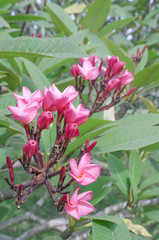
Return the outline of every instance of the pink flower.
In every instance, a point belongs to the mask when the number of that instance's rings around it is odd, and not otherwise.
[[[73,104],[71,102],[69,105],[69,108],[64,111],[64,114],[66,118],[67,123],[76,123],[78,126],[82,124],[87,121],[88,115],[89,117],[90,110],[86,109],[84,109],[82,104],[79,105],[75,108]]]
[[[116,88],[119,84],[120,82],[119,78],[115,78],[115,79],[108,80],[110,81],[108,82],[106,91],[111,91]]]
[[[29,158],[32,158],[32,156],[38,154],[39,152],[37,146],[38,142],[34,140],[30,139],[27,144],[23,146],[23,155],[25,156],[29,156]]]
[[[79,75],[79,70],[77,65],[75,64],[74,64],[71,69],[70,71],[73,77],[74,76],[76,79]]]
[[[95,182],[100,174],[100,172],[101,170],[99,165],[95,164],[90,164],[91,160],[91,155],[88,153],[86,153],[81,159],[78,166],[77,165],[76,160],[73,158],[71,159],[69,165],[70,163],[70,167],[72,171],[73,172],[69,172],[69,173],[73,179],[81,185],[87,185],[93,183],[91,182]]]
[[[58,90],[54,84],[48,89],[45,86],[44,90],[43,105],[43,110],[46,111],[50,111],[52,112],[57,111],[60,113],[64,111],[66,109],[70,102],[73,102],[78,95],[79,94],[76,90],[75,92],[75,88],[72,86],[67,87],[62,93]]]
[[[17,104],[18,106],[19,107],[7,106],[10,112],[11,111],[13,113],[12,117],[17,120],[24,124],[25,125],[29,123],[34,119],[35,119],[38,114],[39,108],[39,103],[36,101],[31,102],[27,104],[24,103],[23,100],[19,99]]]
[[[42,95],[42,91],[41,90],[37,90],[34,92],[32,94],[28,88],[24,86],[22,90],[22,96],[18,95],[17,94],[13,92],[13,94],[15,98],[17,101],[20,100],[25,104],[26,104],[36,101],[39,103],[39,108],[40,110],[42,99],[43,99]],[[17,105],[18,107],[18,102]]]
[[[106,63],[108,67],[106,71],[106,75],[110,78],[111,78],[120,74],[125,66],[125,62],[120,62],[118,57],[116,56],[112,56],[112,57],[108,55],[106,58]]]
[[[99,74],[99,68],[97,67],[93,67],[93,66],[89,60],[89,58],[87,61],[87,59],[83,61],[83,63],[82,67],[78,64],[77,64],[79,71],[79,73],[83,76],[84,80],[93,80],[97,78],[98,78]]]
[[[88,58],[79,58],[79,62],[82,66],[85,60],[89,60],[93,67],[95,66],[98,61],[100,57],[98,56],[90,55],[90,57]]]
[[[65,135],[67,139],[69,139],[79,136],[79,132],[78,125],[75,123],[70,123],[66,126]]]
[[[132,74],[132,73],[127,70],[126,69],[120,78],[119,77],[120,81],[121,86],[122,85],[126,85],[134,80],[134,78]]]
[[[49,125],[54,121],[54,119],[51,112],[49,111],[43,111],[38,118],[37,122],[37,126],[41,129],[49,129]]]
[[[69,194],[67,194],[67,202],[65,206],[65,209],[67,213],[78,220],[79,220],[81,216],[83,216],[87,215],[95,210],[93,206],[87,201],[89,201],[91,200],[93,195],[92,191],[88,191],[77,195],[78,193],[79,187],[78,187],[73,194],[70,200],[69,199]]]

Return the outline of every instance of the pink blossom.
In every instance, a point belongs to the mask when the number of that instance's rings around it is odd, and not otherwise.
[[[28,88],[24,86],[22,90],[22,96],[19,95],[13,92],[13,94],[14,96],[17,101],[20,100],[25,104],[32,103],[30,102],[37,101],[39,104],[39,108],[40,110],[42,99],[43,99],[42,95],[42,91],[40,90],[36,90],[35,92],[31,93],[31,92]],[[18,107],[18,102],[17,105]]]
[[[100,57],[98,56],[90,55],[90,57],[88,58],[79,58],[79,62],[82,66],[83,65],[84,61],[89,60],[93,67],[95,66],[98,61]]]
[[[39,152],[37,146],[38,142],[34,140],[30,139],[27,144],[23,146],[23,152],[24,156],[29,156],[29,158],[32,158],[32,156],[38,154]]]
[[[92,191],[88,191],[77,195],[78,193],[79,187],[78,187],[73,194],[70,200],[69,199],[69,194],[67,194],[67,202],[65,206],[65,209],[67,213],[78,220],[79,220],[81,216],[83,216],[87,215],[95,210],[93,206],[87,201],[89,201],[91,200],[93,195]]]
[[[134,78],[132,74],[132,73],[127,70],[126,69],[120,78],[119,77],[120,81],[121,86],[122,85],[126,85],[134,80]]]
[[[75,108],[73,104],[71,103],[70,103],[68,108],[64,111],[64,114],[66,118],[67,123],[76,123],[78,126],[82,124],[87,121],[87,119],[90,113],[90,110],[86,109],[84,109],[82,104],[79,105]]]
[[[108,55],[106,59],[106,63],[108,67],[106,71],[106,75],[111,78],[120,74],[121,74],[122,71],[125,66],[125,62],[120,62],[118,57],[116,56],[112,56],[112,57]]]
[[[34,119],[35,119],[38,114],[39,108],[39,103],[36,101],[31,102],[27,104],[24,103],[23,100],[19,99],[17,104],[18,106],[19,107],[7,106],[10,112],[11,111],[13,113],[12,117],[17,120],[24,124],[25,125],[29,123]]]
[[[67,87],[62,93],[58,90],[54,84],[48,89],[45,86],[44,90],[43,105],[43,110],[46,111],[50,111],[52,112],[57,111],[60,113],[64,111],[66,109],[70,102],[73,102],[78,95],[79,94],[76,90],[75,92],[75,88],[72,86]]]
[[[79,132],[78,125],[75,123],[70,123],[66,126],[65,135],[67,139],[69,139],[79,136]]]
[[[73,77],[74,76],[76,79],[79,75],[79,70],[77,64],[74,64],[71,69],[70,71]]]
[[[73,172],[69,172],[69,173],[73,179],[81,185],[87,185],[97,180],[97,179],[100,174],[100,170],[101,172],[100,166],[96,164],[90,164],[91,160],[91,155],[88,153],[86,153],[81,159],[78,166],[77,165],[76,160],[73,158],[71,159],[69,165],[70,163],[70,167],[72,171]]]
[[[49,125],[54,121],[54,119],[51,112],[49,111],[43,111],[38,118],[37,122],[37,126],[41,129],[49,129]]]
[[[83,76],[84,80],[93,80],[97,78],[98,78],[99,74],[99,68],[97,67],[93,67],[90,61],[88,60],[84,60],[83,63],[82,67],[78,64],[77,64],[79,71],[79,73]]]
[[[115,79],[108,80],[110,81],[108,82],[106,91],[111,91],[116,88],[119,84],[120,82],[119,78],[115,78]]]

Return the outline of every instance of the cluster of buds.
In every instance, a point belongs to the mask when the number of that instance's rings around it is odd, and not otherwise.
[[[125,97],[133,93],[133,91],[136,89],[131,86],[131,90],[123,94],[126,87],[129,83],[133,81],[134,77],[133,77],[132,73],[127,70],[123,71],[125,66],[125,62],[121,62],[117,56],[107,56],[106,61],[107,69],[103,64],[103,60],[99,62],[99,57],[92,55],[88,58],[79,58],[79,64],[74,64],[71,69],[71,73],[75,78],[75,87],[79,94],[80,99],[83,104],[86,108],[90,110],[90,115],[93,113],[105,110],[107,110],[119,102]],[[88,88],[89,86],[88,95],[88,104],[84,99],[82,94],[85,87],[85,80],[88,80]],[[95,91],[96,95],[94,102],[92,100],[92,91]],[[108,98],[112,99],[105,106],[104,104]],[[100,82],[96,81],[100,78]]]
[[[8,109],[13,113],[12,117],[22,123],[26,131],[28,142],[23,147],[23,157],[18,157],[18,159],[26,173],[32,176],[27,183],[15,184],[14,178],[13,167],[12,163],[9,157],[6,159],[11,181],[6,177],[5,178],[6,182],[10,185],[11,189],[17,192],[16,204],[20,209],[21,204],[25,201],[29,194],[42,185],[45,185],[57,210],[60,211],[65,207],[66,212],[73,217],[77,219],[94,211],[94,207],[88,202],[92,197],[92,192],[90,191],[78,194],[79,186],[70,199],[69,192],[65,190],[75,181],[80,185],[86,185],[96,181],[100,173],[100,167],[96,164],[91,164],[91,157],[90,152],[95,146],[97,142],[96,141],[89,146],[89,140],[85,143],[85,148],[81,150],[77,158],[76,159],[72,158],[67,166],[62,165],[62,157],[64,154],[71,139],[79,135],[79,131],[78,126],[86,122],[91,110],[85,109],[81,103],[75,108],[72,103],[78,95],[78,93],[73,86],[69,86],[62,92],[59,91],[54,84],[48,89],[44,87],[43,95],[41,89],[31,93],[27,87],[23,87],[22,92],[22,96],[12,93],[17,101],[16,107],[8,106]],[[41,134],[44,129],[49,129],[50,124],[53,124],[54,120],[54,115],[55,111],[57,115],[56,126],[56,137],[55,142],[51,149],[47,162],[44,161],[44,157],[40,150],[40,142]],[[58,186],[53,186],[50,179],[58,175],[59,175]],[[69,182],[65,183],[65,178],[67,171],[72,179]],[[33,121],[37,116],[37,125],[36,129]],[[42,113],[38,116],[40,108],[43,109]],[[58,195],[61,194],[62,196],[59,201]],[[57,170],[57,166],[61,166],[59,170]],[[31,165],[33,159],[33,165]]]

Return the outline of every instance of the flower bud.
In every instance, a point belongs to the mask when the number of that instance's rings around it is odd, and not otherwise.
[[[64,207],[66,202],[67,202],[67,194],[66,194],[61,197],[57,206],[57,210],[60,212],[62,211]]]
[[[29,156],[29,158],[32,158],[32,156],[38,154],[39,152],[37,146],[38,142],[34,140],[30,139],[27,144],[23,146],[23,152],[24,156]]]
[[[11,159],[10,159],[8,155],[6,158],[6,161],[8,168],[13,170],[13,167]]]
[[[43,111],[38,118],[37,122],[37,126],[41,129],[49,129],[49,124],[51,124],[54,120],[54,119],[51,112],[49,111]]]
[[[85,148],[87,153],[88,153],[96,146],[97,142],[98,141],[94,141],[91,145],[86,148],[85,146]]]
[[[14,184],[14,174],[13,169],[10,168],[9,171],[10,176],[11,184]]]
[[[137,87],[133,88],[124,95],[124,97],[131,95],[136,89],[136,88]]]
[[[23,187],[23,186],[21,183],[18,187],[18,193],[19,197],[22,191]]]
[[[63,165],[61,169],[60,174],[58,185],[58,188],[62,186],[65,178],[66,177],[65,170],[65,166]]]
[[[70,71],[72,76],[73,75],[76,79],[79,75],[79,70],[77,65],[75,64],[74,64],[71,69]]]
[[[79,136],[79,132],[78,125],[75,123],[70,123],[66,126],[65,135],[67,139],[71,139],[71,138]]]

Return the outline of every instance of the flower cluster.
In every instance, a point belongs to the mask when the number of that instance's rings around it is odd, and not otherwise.
[[[17,196],[16,203],[19,207],[25,201],[29,194],[43,184],[45,185],[57,210],[60,211],[65,207],[67,213],[77,219],[94,211],[94,207],[88,202],[92,197],[93,195],[91,191],[79,194],[78,194],[79,187],[76,189],[71,198],[69,196],[69,191],[63,191],[75,181],[80,185],[86,185],[96,181],[100,173],[100,167],[96,164],[91,164],[91,157],[90,152],[95,146],[97,142],[96,141],[89,146],[89,140],[85,143],[85,148],[81,150],[77,158],[76,159],[72,158],[67,166],[62,165],[58,171],[54,166],[61,163],[61,159],[64,154],[71,139],[79,135],[79,131],[78,126],[86,122],[91,110],[85,109],[81,103],[75,109],[73,102],[78,95],[78,93],[73,86],[69,86],[61,93],[53,83],[49,89],[45,86],[43,93],[43,95],[41,89],[31,93],[27,87],[23,87],[22,92],[22,96],[12,93],[17,101],[16,107],[12,106],[8,106],[8,109],[13,113],[12,117],[23,124],[25,128],[28,140],[28,141],[23,147],[23,157],[18,157],[18,159],[25,171],[32,176],[28,183],[15,184],[14,179],[13,165],[9,157],[6,159],[11,181],[10,182],[6,176],[5,181],[10,185],[11,189],[17,192]],[[54,145],[52,147],[47,163],[44,161],[44,157],[40,150],[40,144],[41,132],[45,129],[49,129],[50,124],[54,123],[54,118],[53,114],[57,112],[56,129],[56,137]],[[55,176],[59,175],[59,179],[57,187],[53,186],[50,179]],[[64,183],[67,171],[71,177],[71,179],[68,183]],[[35,130],[35,123],[30,124],[37,116],[37,127]],[[35,162],[34,166],[31,165],[32,156],[34,158]],[[58,201],[57,194],[61,194],[63,195]],[[39,112],[42,107],[42,113],[38,116]]]
[[[74,64],[71,69],[71,73],[75,78],[76,83],[75,87],[78,92],[79,90],[79,96],[81,101],[86,108],[90,110],[90,114],[101,111],[106,110],[113,106],[119,102],[125,97],[131,94],[135,89],[131,84],[131,88],[129,92],[128,92],[123,95],[124,90],[127,85],[132,82],[134,78],[131,72],[127,70],[123,71],[126,63],[118,60],[120,59],[116,56],[106,56],[106,62],[107,68],[103,64],[103,59],[99,64],[99,57],[92,55],[88,58],[79,58],[79,64]],[[85,80],[88,80],[89,85],[88,98],[88,103],[83,99],[82,93],[85,87]],[[91,96],[93,89],[96,93],[96,97],[93,104]],[[109,98],[112,100],[107,105],[103,106],[104,102]],[[98,78],[100,78],[100,82],[97,81]]]

